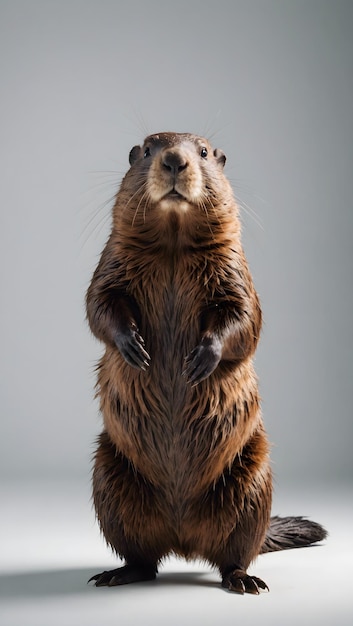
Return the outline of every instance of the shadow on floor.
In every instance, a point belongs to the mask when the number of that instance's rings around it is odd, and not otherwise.
[[[49,596],[66,595],[85,594],[94,592],[98,594],[103,592],[114,593],[113,589],[105,587],[95,588],[93,583],[87,584],[88,579],[97,571],[96,566],[88,569],[46,570],[33,572],[0,574],[0,599],[23,598],[32,598]],[[125,592],[129,593],[131,589],[159,586],[192,585],[207,587],[217,587],[221,583],[211,579],[216,577],[212,573],[195,571],[196,572],[167,572],[158,574],[157,580],[124,586]]]

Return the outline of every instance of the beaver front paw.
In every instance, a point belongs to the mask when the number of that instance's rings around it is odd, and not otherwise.
[[[208,335],[203,338],[199,344],[185,359],[185,367],[183,374],[191,384],[196,385],[209,376],[216,368],[221,360],[222,352],[222,345],[220,340],[216,337],[212,335]]]
[[[119,329],[115,334],[114,341],[124,359],[126,360],[129,365],[137,369],[146,370],[150,363],[150,357],[146,350],[145,350],[143,338],[139,334],[135,323],[123,331]]]

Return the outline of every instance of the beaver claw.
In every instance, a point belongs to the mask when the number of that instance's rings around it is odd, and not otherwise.
[[[223,577],[222,582],[222,586],[230,591],[242,594],[247,593],[258,595],[260,594],[260,590],[264,590],[269,591],[269,588],[266,583],[257,577],[248,575],[247,573],[241,570],[233,570],[228,574]]]
[[[200,343],[185,359],[185,366],[183,374],[192,385],[196,385],[209,376],[215,370],[219,363],[221,358],[222,350],[221,342],[214,337],[204,337]]]
[[[125,566],[98,574],[91,577],[87,582],[95,581],[95,586],[99,587],[102,586],[115,586],[144,581],[152,580],[156,578],[156,568],[152,566],[136,565],[125,565]]]
[[[139,334],[137,329],[134,325],[123,332],[121,331],[115,333],[115,343],[124,359],[126,360],[129,365],[137,369],[146,370],[150,363],[150,357],[146,350],[145,350],[143,338]]]

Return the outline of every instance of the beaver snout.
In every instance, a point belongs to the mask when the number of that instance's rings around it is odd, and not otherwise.
[[[189,203],[193,203],[198,201],[202,190],[203,180],[203,176],[198,157],[194,150],[185,143],[181,145],[167,146],[158,151],[155,157],[152,161],[148,173],[147,182],[149,198],[151,202],[159,202],[172,192],[178,192],[177,201],[182,197]],[[168,206],[175,208],[176,204],[174,200],[174,203],[168,202]],[[181,208],[178,203],[178,210]],[[169,197],[169,201],[173,198]]]
[[[165,169],[172,174],[175,179],[179,173],[185,169],[189,165],[184,155],[178,150],[168,150],[163,153],[162,159],[162,164]]]

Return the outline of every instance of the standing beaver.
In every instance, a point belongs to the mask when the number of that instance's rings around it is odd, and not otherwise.
[[[270,518],[272,487],[268,443],[260,411],[258,390],[252,360],[261,329],[261,310],[241,244],[237,206],[223,168],[226,158],[221,150],[213,150],[206,139],[190,134],[162,133],[146,137],[143,147],[135,146],[128,155],[131,167],[121,183],[113,211],[113,228],[87,293],[87,315],[92,332],[107,346],[99,367],[98,388],[105,429],[101,435],[95,458],[93,489],[96,513],[106,540],[127,565],[92,577],[97,586],[111,586],[156,578],[157,564],[170,552],[188,559],[200,557],[220,569],[222,585],[231,591],[257,593],[268,586],[259,578],[246,574],[249,564],[260,553],[311,544],[326,537],[321,525],[299,518]]]

